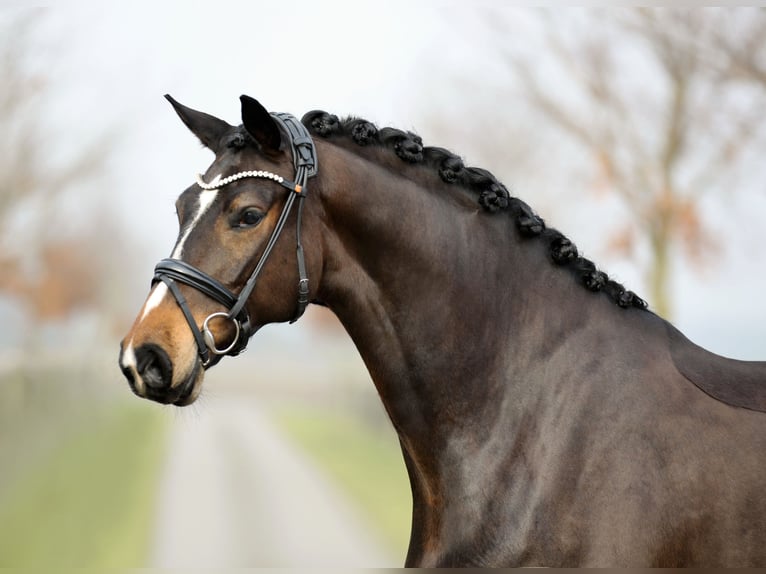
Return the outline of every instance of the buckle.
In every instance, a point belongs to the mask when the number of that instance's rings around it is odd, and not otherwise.
[[[299,302],[304,303],[308,302],[309,288],[309,278],[303,278],[299,280],[298,292],[299,298]]]

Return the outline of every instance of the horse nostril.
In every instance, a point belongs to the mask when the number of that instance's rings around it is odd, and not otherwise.
[[[166,352],[158,346],[153,344],[148,344],[140,347],[136,351],[136,356],[138,372],[146,385],[154,389],[160,389],[170,387],[172,380],[172,364]]]

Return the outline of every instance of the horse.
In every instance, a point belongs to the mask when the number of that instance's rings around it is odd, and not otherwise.
[[[157,264],[152,289],[120,348],[119,364],[135,395],[167,404],[188,405],[199,396],[206,370],[240,351],[264,324],[297,320],[308,303],[326,306],[337,316],[358,349],[398,437],[414,502],[406,567],[481,566],[766,566],[766,362],[743,362],[720,357],[692,343],[637,296],[580,254],[575,245],[484,169],[470,167],[444,148],[425,146],[417,134],[316,110],[301,118],[268,112],[256,99],[241,96],[241,126],[186,107],[166,96],[185,125],[216,158],[176,200],[180,232],[170,257]]]

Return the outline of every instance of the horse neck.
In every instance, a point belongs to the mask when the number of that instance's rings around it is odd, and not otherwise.
[[[474,432],[473,421],[485,426],[512,392],[521,392],[510,384],[512,365],[525,363],[535,336],[525,325],[543,325],[546,315],[555,314],[557,319],[539,330],[541,337],[560,338],[555,326],[568,323],[561,319],[568,313],[586,316],[575,303],[566,309],[556,308],[556,281],[549,280],[556,272],[546,260],[541,247],[522,248],[511,220],[503,214],[490,215],[480,210],[474,197],[457,189],[432,191],[345,150],[335,149],[324,154],[325,171],[335,174],[332,184],[318,183],[324,212],[325,267],[319,297],[335,312],[353,340],[368,368],[390,418],[405,444],[422,444],[424,450],[439,451],[456,432]]]
[[[588,391],[571,388],[585,379],[572,376],[572,364],[594,359],[592,347],[599,339],[610,344],[626,313],[606,298],[580,287],[570,272],[551,264],[543,240],[521,238],[510,216],[483,212],[472,194],[454,189],[429,189],[345,150],[320,154],[326,179],[319,179],[316,187],[321,206],[320,216],[324,266],[317,296],[335,312],[357,346],[399,436],[413,491],[413,532],[408,563],[415,563],[425,553],[429,538],[455,522],[480,529],[480,519],[469,525],[473,511],[465,506],[473,498],[466,493],[494,493],[493,478],[502,475],[523,481],[523,452],[535,438],[535,417],[560,420],[553,410],[561,406],[561,397]]]

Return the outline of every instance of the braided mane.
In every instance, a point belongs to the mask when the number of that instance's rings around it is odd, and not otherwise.
[[[645,301],[597,268],[593,262],[579,255],[576,246],[558,230],[547,227],[544,221],[522,200],[511,196],[506,187],[487,170],[465,166],[461,158],[445,149],[437,147],[424,147],[421,138],[415,134],[390,127],[379,129],[373,124],[363,119],[352,117],[341,120],[336,116],[323,111],[316,110],[305,114],[302,121],[312,134],[325,138],[347,137],[356,144],[357,152],[363,147],[389,149],[405,163],[424,165],[433,169],[446,184],[458,185],[475,193],[479,205],[489,213],[508,212],[523,238],[537,238],[545,243],[552,263],[570,270],[581,285],[592,292],[603,292],[620,307],[645,309],[648,305]]]

